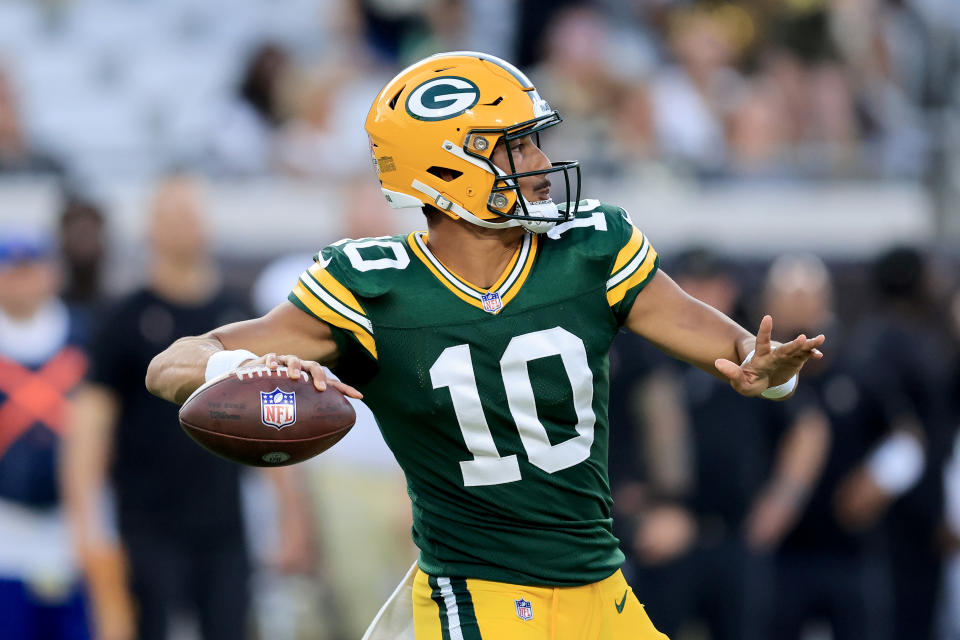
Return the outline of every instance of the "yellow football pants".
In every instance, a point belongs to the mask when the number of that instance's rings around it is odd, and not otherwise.
[[[429,576],[418,569],[413,586],[414,627],[417,640],[667,640],[666,636],[657,631],[620,571],[599,582],[575,587],[532,587],[480,580]]]

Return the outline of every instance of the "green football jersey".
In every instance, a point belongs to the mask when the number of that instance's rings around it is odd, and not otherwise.
[[[322,250],[289,297],[304,311],[331,325],[341,353],[335,372],[360,390],[377,419],[383,435],[405,473],[413,511],[413,537],[421,552],[418,564],[425,573],[534,585],[576,585],[599,581],[616,571],[624,559],[612,530],[610,489],[607,474],[608,440],[608,351],[635,298],[658,269],[658,255],[622,209],[586,199],[575,219],[558,225],[547,234],[527,234],[498,283],[485,290],[460,279],[430,253],[425,231],[402,236],[340,241]]]

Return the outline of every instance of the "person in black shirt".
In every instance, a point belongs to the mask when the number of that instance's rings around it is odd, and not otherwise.
[[[612,356],[612,386],[631,386],[611,398],[631,398],[626,402],[611,402],[611,478],[615,491],[615,509],[632,517],[620,518],[620,536],[646,606],[666,634],[676,637],[685,625],[697,619],[705,623],[713,640],[764,640],[769,606],[770,561],[764,553],[777,544],[793,521],[806,489],[815,477],[825,438],[825,425],[792,416],[788,404],[747,402],[724,383],[701,371],[677,367],[664,355],[626,335],[618,337]],[[678,281],[687,292],[730,315],[734,312],[740,290],[730,268],[718,257],[701,249],[681,255],[676,270]]]
[[[821,475],[797,524],[786,537],[777,554],[777,603],[771,637],[784,640],[799,639],[806,624],[815,620],[827,622],[836,640],[875,640],[923,636],[892,633],[894,601],[891,586],[889,559],[881,523],[891,504],[918,481],[924,465],[923,440],[914,408],[887,363],[863,360],[858,335],[841,336],[836,349],[809,369],[808,382],[791,401],[799,408],[820,414],[829,424],[831,444]],[[843,334],[832,317],[831,285],[826,270],[809,259],[799,260],[787,257],[774,264],[769,275],[767,288],[770,307],[782,317],[781,331],[831,330],[832,335]],[[898,343],[884,342],[884,359]]]
[[[934,637],[935,608],[939,599],[943,558],[941,548],[944,517],[944,468],[953,445],[954,424],[950,404],[954,397],[951,386],[948,329],[944,313],[933,301],[925,255],[912,247],[897,247],[880,254],[871,267],[872,283],[878,298],[877,308],[859,327],[851,342],[861,368],[875,376],[883,372],[882,386],[878,391],[885,397],[893,396],[902,399],[900,420],[910,424],[923,451],[924,463],[915,482],[898,493],[883,522],[889,548],[893,581],[893,637],[929,640]]]
[[[248,582],[250,569],[242,521],[238,465],[216,457],[195,444],[178,427],[177,408],[150,395],[142,384],[148,363],[157,352],[179,336],[196,334],[248,316],[245,306],[222,290],[209,252],[199,210],[196,184],[181,176],[164,182],[157,193],[150,228],[151,256],[149,286],[124,298],[105,314],[90,350],[91,366],[86,387],[77,399],[75,435],[68,444],[64,473],[77,538],[93,586],[98,633],[117,639],[164,640],[173,609],[191,610],[197,615],[204,640],[235,640],[246,636],[249,599]],[[131,577],[128,591],[122,581],[122,558],[105,535],[94,506],[107,471],[115,494],[117,527]],[[285,513],[284,540],[287,552],[307,556],[304,514]]]

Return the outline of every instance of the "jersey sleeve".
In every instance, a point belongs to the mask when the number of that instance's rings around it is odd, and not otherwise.
[[[303,272],[288,297],[291,302],[302,310],[331,327],[341,355],[346,355],[356,351],[376,362],[377,351],[373,325],[353,289],[351,279],[353,274],[339,247],[331,246],[322,250],[315,258],[315,263]]]
[[[618,213],[608,216],[608,225],[619,234],[618,250],[613,259],[606,284],[607,301],[621,325],[625,321],[637,296],[651,280],[659,268],[659,256],[647,237],[635,226],[627,213],[622,209],[618,209]]]

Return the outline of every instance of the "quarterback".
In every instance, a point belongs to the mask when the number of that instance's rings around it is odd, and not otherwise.
[[[288,366],[291,379],[306,370],[319,388],[332,385],[371,406],[386,441],[406,474],[414,521],[412,535],[421,552],[409,586],[408,611],[417,640],[571,640],[661,638],[621,574],[622,555],[612,531],[610,491],[607,478],[608,428],[608,350],[621,326],[643,336],[667,352],[724,379],[745,396],[788,397],[805,360],[819,357],[823,336],[771,343],[772,318],[764,317],[756,337],[712,308],[688,296],[660,269],[657,252],[624,209],[581,197],[578,162],[551,163],[538,145],[541,132],[562,122],[523,73],[507,62],[479,52],[454,52],[426,58],[401,72],[377,96],[366,120],[372,156],[386,200],[394,207],[422,207],[428,230],[403,236],[342,240],[320,251],[282,304],[261,318],[220,327],[206,335],[180,339],[152,360],[145,383],[154,394],[181,403],[205,380],[244,365]],[[341,381],[326,378],[322,364],[331,367]]]

